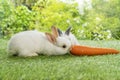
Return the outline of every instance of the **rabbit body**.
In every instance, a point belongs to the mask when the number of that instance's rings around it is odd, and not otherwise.
[[[54,44],[49,41],[48,40],[45,34],[45,33],[40,32],[36,31],[23,31],[25,32],[21,32],[14,35],[10,40],[8,46],[8,51],[11,55],[18,54],[18,56],[25,56],[23,57],[32,56],[38,56],[38,54],[54,55],[62,55],[67,53],[67,51],[68,53],[71,46],[71,42],[65,38],[63,37],[57,37],[56,39],[56,43]],[[65,48],[61,47],[65,44],[67,47]]]

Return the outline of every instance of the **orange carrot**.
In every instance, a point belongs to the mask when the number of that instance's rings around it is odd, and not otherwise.
[[[110,48],[104,48],[92,47],[86,46],[74,45],[73,47],[72,45],[71,51],[70,49],[71,54],[76,55],[80,55],[78,56],[83,55],[89,55],[87,56],[99,55],[112,54],[118,54],[119,52],[120,51]]]

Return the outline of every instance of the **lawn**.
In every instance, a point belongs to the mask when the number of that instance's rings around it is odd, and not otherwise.
[[[6,51],[7,44],[8,40],[6,40],[0,39],[0,80],[120,80],[120,54],[109,55],[97,56],[74,56],[69,54],[61,56],[46,56],[42,55],[37,57],[26,58],[18,57],[9,57]],[[114,48],[120,50],[120,41],[78,41],[83,45],[87,45],[101,47],[105,47]]]

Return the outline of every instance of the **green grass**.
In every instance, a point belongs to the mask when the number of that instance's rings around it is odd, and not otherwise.
[[[46,56],[42,55],[37,57],[28,58],[16,57],[9,57],[7,54],[6,49],[7,45],[6,47],[8,41],[6,40],[0,39],[0,80],[120,80],[120,54],[112,55],[94,56],[75,56],[68,54],[69,55],[57,56]],[[101,47],[107,47],[114,48],[120,50],[120,41],[80,41],[80,44],[85,45]]]

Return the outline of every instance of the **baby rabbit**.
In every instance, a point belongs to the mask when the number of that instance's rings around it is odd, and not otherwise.
[[[33,56],[38,56],[38,54],[54,55],[62,55],[68,53],[71,46],[71,42],[67,39],[64,37],[60,36],[60,34],[58,32],[56,27],[52,27],[51,30],[52,28],[52,34],[50,33],[44,33],[36,31],[26,31],[15,34],[10,40],[8,44],[8,53],[12,55],[16,55],[24,57]]]
[[[79,45],[79,43],[77,39],[74,35],[75,34],[73,34],[70,32],[72,27],[68,27],[68,28],[65,32],[61,31],[58,27],[58,32],[60,35],[60,36],[64,37],[69,40],[70,40],[71,44],[74,45]]]

